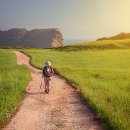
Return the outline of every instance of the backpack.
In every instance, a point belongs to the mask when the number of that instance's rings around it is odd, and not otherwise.
[[[43,69],[43,75],[46,77],[51,77],[52,75],[51,71],[51,67],[49,66],[45,66]]]

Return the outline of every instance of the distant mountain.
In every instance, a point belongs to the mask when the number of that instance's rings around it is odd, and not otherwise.
[[[39,48],[47,48],[61,46],[63,45],[63,37],[60,31],[58,31],[60,30],[56,28],[44,29],[34,29],[30,31],[29,31],[25,29],[13,28],[15,29],[11,29],[7,31],[1,31],[0,29],[0,46],[11,46],[22,47]]]
[[[122,32],[123,33],[120,33],[114,36],[110,37],[108,37],[98,38],[97,41],[104,40],[119,40],[126,39],[130,39],[130,33],[126,33]]]

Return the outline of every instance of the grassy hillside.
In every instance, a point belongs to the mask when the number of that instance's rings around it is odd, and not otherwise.
[[[122,32],[123,33],[120,33],[114,36],[108,37],[99,38],[96,40],[117,40],[130,39],[130,33],[126,33]]]
[[[112,41],[94,42],[86,44],[84,42],[83,44],[67,46],[54,49],[38,50],[25,50],[23,51],[32,57],[32,64],[38,67],[42,68],[45,60],[50,60],[54,66],[61,74],[69,79],[79,86],[78,89],[93,109],[94,109],[98,116],[98,118],[101,118],[103,122],[107,123],[111,130],[129,130],[130,128],[129,123],[130,125],[130,67],[130,49],[126,49],[126,45],[130,40],[124,41]],[[107,49],[99,50],[99,46],[109,46],[109,44],[120,46],[125,49],[117,49],[111,48]],[[94,48],[96,49],[88,49],[88,46]]]
[[[107,40],[99,41],[84,43],[77,44],[67,45],[69,46],[59,47],[55,49],[58,51],[79,51],[84,50],[88,50],[92,49],[95,50],[99,49],[97,50],[110,49],[126,49],[130,48],[130,39],[126,39],[128,40]]]
[[[28,69],[24,66],[20,66],[16,65],[16,57],[14,53],[8,50],[0,49],[0,126],[1,128],[6,121],[6,120],[11,114],[23,96],[25,91],[25,87],[26,87],[29,80],[29,74]]]

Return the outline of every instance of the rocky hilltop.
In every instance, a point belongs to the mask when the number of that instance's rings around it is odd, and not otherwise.
[[[60,30],[56,28],[46,29],[34,29],[30,31],[29,31],[25,29],[13,28],[15,29],[11,29],[7,31],[1,31],[0,29],[0,46],[11,46],[22,47],[39,48],[47,48],[54,47],[63,46],[63,37],[60,31],[58,31]]]

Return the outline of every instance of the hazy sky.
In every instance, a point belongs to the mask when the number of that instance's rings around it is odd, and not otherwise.
[[[65,39],[70,38],[81,39],[79,38],[91,39],[105,36],[109,36],[122,32],[130,32],[130,0],[0,0],[0,28],[1,30],[5,30],[16,27],[19,28],[26,28],[30,30],[30,29],[37,28],[49,28],[56,27],[60,29]]]

